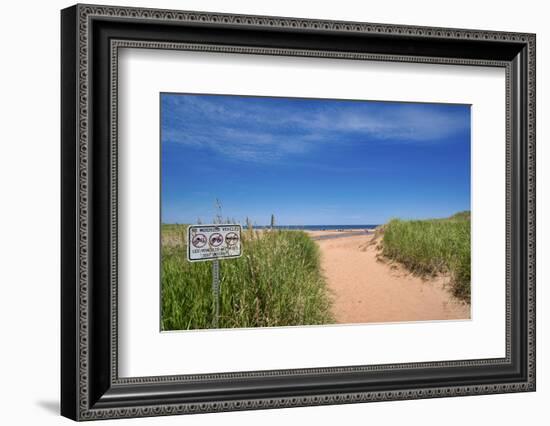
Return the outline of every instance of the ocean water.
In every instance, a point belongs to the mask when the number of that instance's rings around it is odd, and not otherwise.
[[[309,230],[313,231],[324,230],[344,230],[367,229],[373,229],[380,225],[370,224],[358,224],[356,225],[276,225],[275,228],[277,229],[300,230]],[[254,226],[255,229],[269,229],[271,226]],[[247,228],[244,225],[243,228]]]

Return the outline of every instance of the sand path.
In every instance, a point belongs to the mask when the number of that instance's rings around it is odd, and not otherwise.
[[[376,258],[377,250],[374,244],[365,248],[374,236],[370,235],[358,235],[339,238],[317,240],[321,250],[322,268],[333,297],[333,312],[338,323],[353,323],[463,319],[470,318],[470,306],[454,298],[447,289],[449,279],[445,276],[426,280],[412,275],[398,265],[381,262]]]

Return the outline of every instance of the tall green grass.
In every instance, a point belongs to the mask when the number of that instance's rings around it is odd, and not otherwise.
[[[326,324],[334,321],[330,312],[330,299],[325,282],[320,271],[320,256],[318,246],[302,231],[268,231],[262,232],[248,230],[243,232],[243,257],[220,261],[220,276],[221,286],[219,327],[224,328]],[[161,281],[162,285],[162,330],[200,329],[211,328],[213,319],[212,272],[211,262],[201,262],[191,263],[186,260],[186,225],[163,225],[162,232]]]
[[[450,273],[452,278],[453,294],[459,298],[468,301],[470,300],[471,256],[470,212],[461,212],[449,218],[441,219],[404,221],[398,219],[394,219],[384,226],[382,244],[383,256],[398,261],[414,272],[422,274]]]

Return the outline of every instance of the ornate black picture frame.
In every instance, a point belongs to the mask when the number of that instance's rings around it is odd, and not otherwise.
[[[529,391],[535,391],[535,34],[344,22],[86,5],[76,5],[61,12],[62,88],[61,152],[62,178],[61,386],[61,414],[75,420],[85,420],[255,409]],[[506,70],[506,198],[506,354],[505,358],[386,365],[328,366],[324,368],[174,376],[119,378],[117,351],[117,86],[117,54],[120,47],[189,50],[380,61],[413,62],[501,67]]]

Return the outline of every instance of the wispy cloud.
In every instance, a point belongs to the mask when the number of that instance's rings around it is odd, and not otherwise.
[[[465,108],[446,105],[340,101],[294,100],[279,98],[266,98],[196,95],[166,95],[162,98],[162,132],[163,144],[182,144],[199,149],[207,149],[231,159],[249,162],[272,162],[306,155],[328,144],[333,145],[355,143],[361,144],[382,142],[408,144],[443,143],[453,137],[469,131],[469,114]]]

